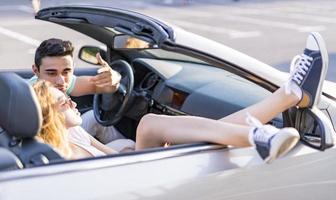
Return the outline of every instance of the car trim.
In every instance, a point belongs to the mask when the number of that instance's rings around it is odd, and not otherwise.
[[[175,157],[183,156],[197,153],[202,152],[211,151],[221,149],[225,150],[227,147],[222,145],[218,145],[205,143],[196,143],[192,144],[177,145],[165,148],[155,148],[134,152],[126,153],[115,155],[110,155],[102,157],[98,157],[75,160],[65,161],[48,165],[31,168],[20,170],[15,170],[6,172],[2,172],[0,178],[0,182],[11,181],[19,179],[24,179],[36,177],[47,176],[53,176],[53,175],[69,173],[107,168],[125,165],[158,160]]]

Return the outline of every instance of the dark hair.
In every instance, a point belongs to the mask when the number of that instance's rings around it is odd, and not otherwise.
[[[64,56],[69,55],[73,56],[73,53],[74,47],[73,47],[71,42],[69,41],[64,41],[60,39],[52,38],[50,39],[48,39],[42,42],[38,48],[36,49],[35,56],[35,64],[39,70],[39,68],[41,64],[41,62],[44,57],[51,56],[49,57],[58,56]]]

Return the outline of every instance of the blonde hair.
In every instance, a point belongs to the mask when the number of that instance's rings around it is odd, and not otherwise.
[[[36,83],[33,86],[41,107],[43,119],[42,127],[40,131],[37,135],[37,139],[45,143],[50,145],[59,153],[66,158],[70,158],[72,153],[68,139],[67,135],[67,131],[65,125],[65,119],[62,113],[59,112],[57,108],[56,100],[51,93],[50,88],[53,87],[48,81],[41,80]]]

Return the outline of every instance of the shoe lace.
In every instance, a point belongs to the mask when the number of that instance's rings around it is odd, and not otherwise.
[[[291,62],[290,69],[290,77],[286,84],[285,85],[285,90],[286,94],[290,94],[291,92],[290,84],[294,81],[298,84],[300,84],[304,78],[305,74],[306,75],[309,68],[308,67],[313,59],[313,58],[304,54],[300,55],[298,55],[293,58]]]
[[[251,126],[257,128],[257,130],[253,136],[253,137],[255,141],[264,142],[264,143],[268,142],[270,135],[267,130],[267,126],[261,123],[258,119],[254,117],[249,113],[247,111],[246,115],[247,115],[246,119],[246,123]]]

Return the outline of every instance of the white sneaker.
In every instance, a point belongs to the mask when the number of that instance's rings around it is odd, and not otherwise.
[[[257,151],[260,156],[266,163],[270,163],[274,160],[284,155],[293,148],[298,141],[300,137],[298,131],[294,128],[288,127],[290,128],[285,128],[279,129],[271,125],[264,125],[257,119],[248,114],[247,123],[255,127],[251,131],[250,135],[251,139],[250,140],[254,145]]]
[[[294,91],[295,94],[301,98],[300,102],[298,104],[299,107],[312,107],[318,104],[321,96],[323,82],[326,76],[328,65],[328,54],[322,37],[319,33],[313,32],[308,36],[305,49],[303,54],[299,56],[295,56],[291,64],[290,78],[286,85],[285,89],[287,94]],[[299,90],[295,87],[299,87],[303,93],[301,95],[297,94]]]

